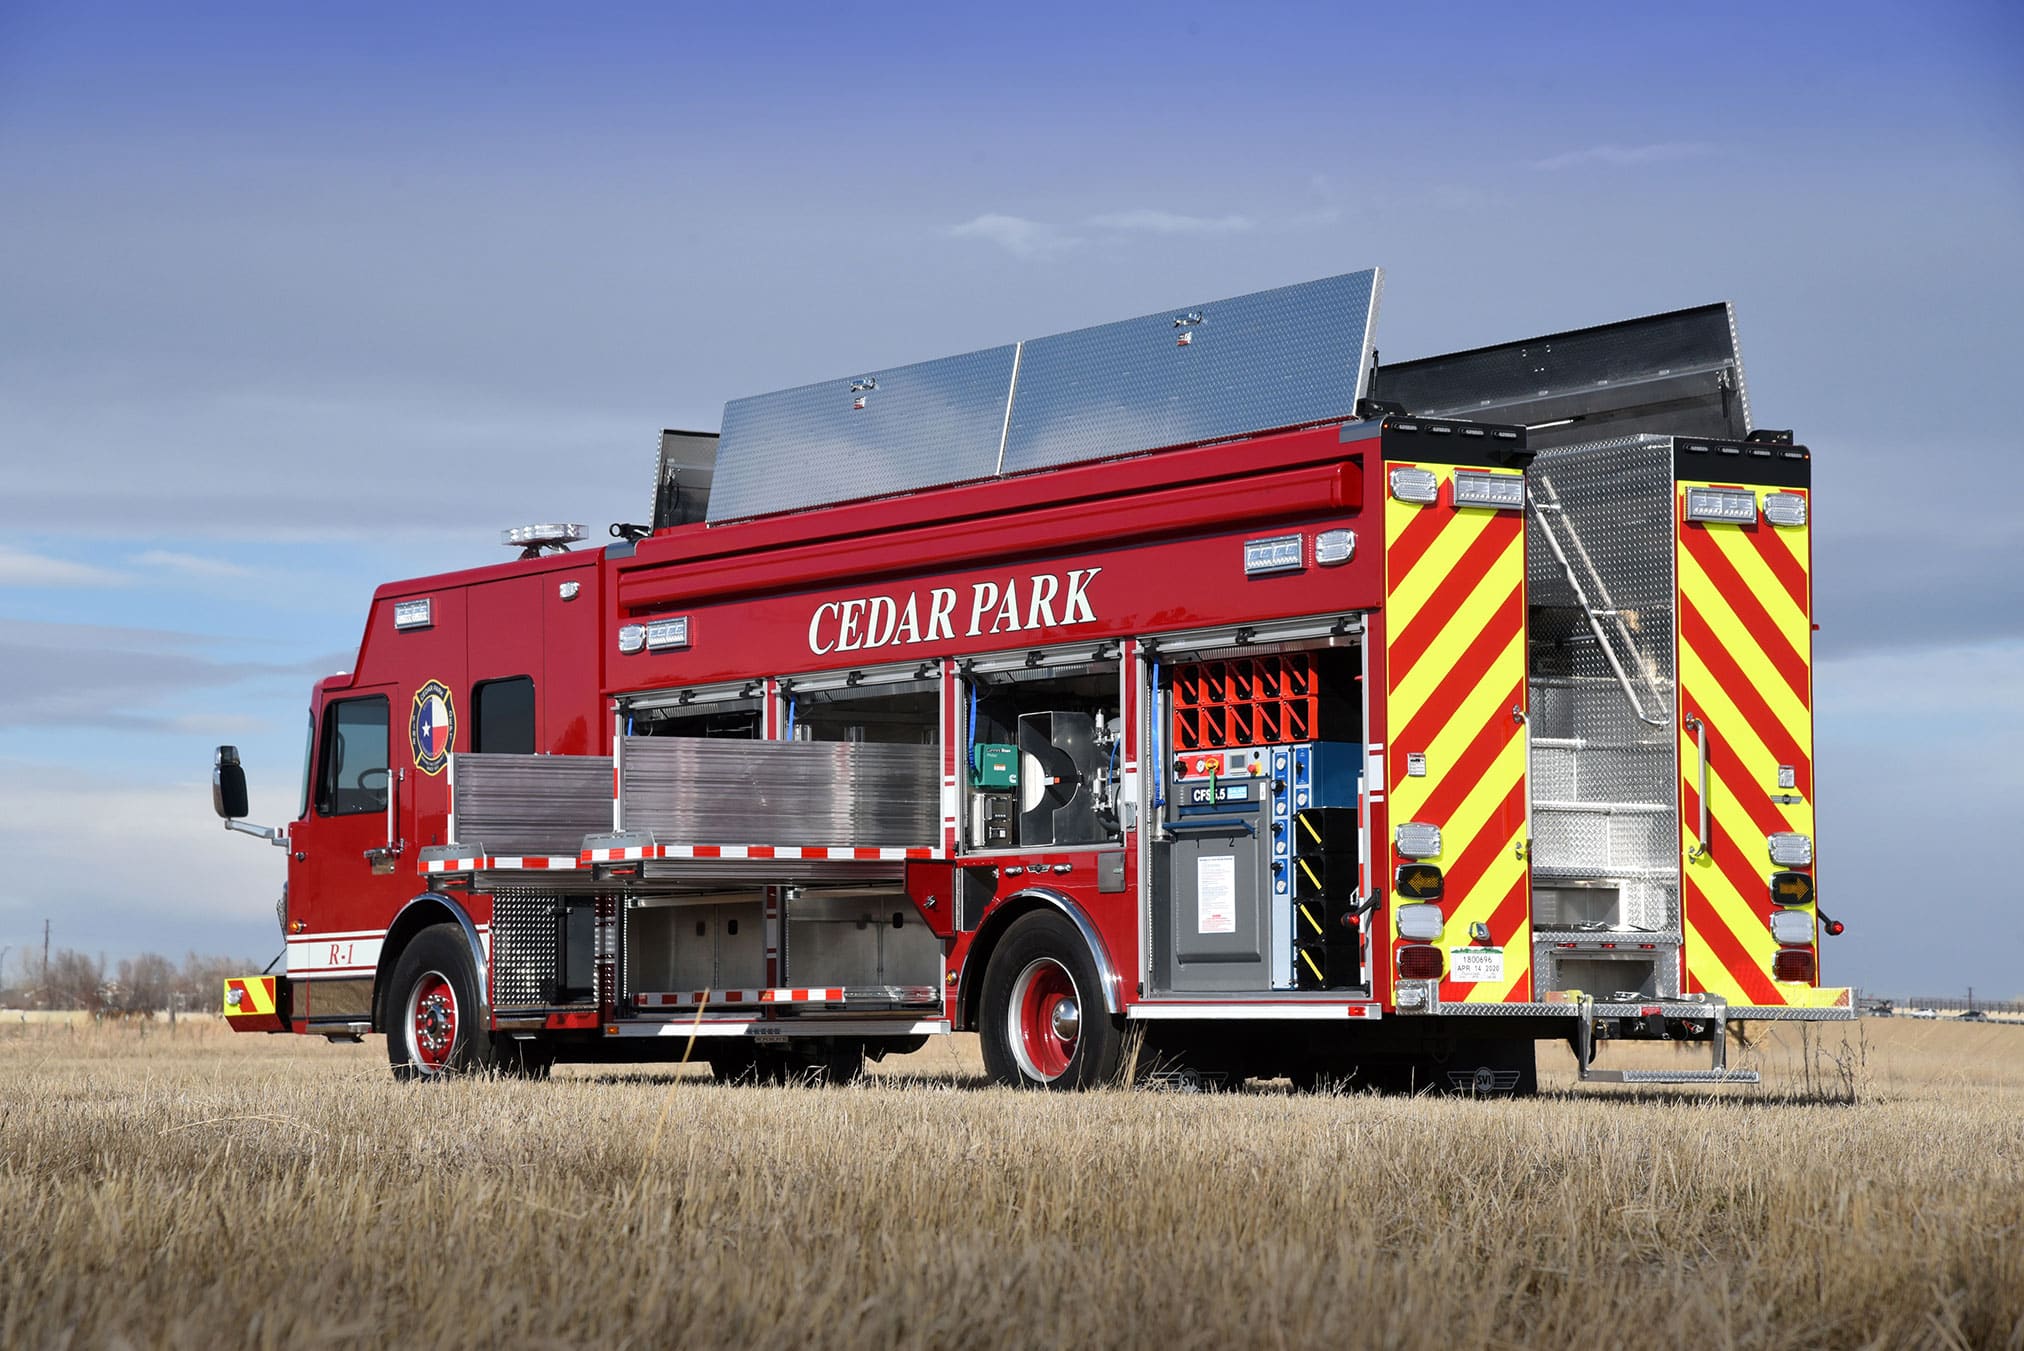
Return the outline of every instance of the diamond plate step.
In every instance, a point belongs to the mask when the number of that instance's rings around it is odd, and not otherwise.
[[[1638,1084],[1758,1083],[1761,1077],[1757,1071],[1744,1069],[1676,1070],[1605,1069],[1589,1068],[1582,1077],[1585,1082]]]

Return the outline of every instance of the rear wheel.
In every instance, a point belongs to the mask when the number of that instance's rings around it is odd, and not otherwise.
[[[1079,932],[1065,916],[1043,910],[1017,920],[991,957],[982,994],[980,1037],[986,1069],[998,1081],[1011,1085],[1057,1089],[1088,1088],[1113,1080],[1122,1057],[1122,1030],[1106,1011],[1095,964]]]
[[[463,934],[457,926],[442,923],[416,933],[395,964],[385,1006],[388,1061],[397,1080],[434,1079],[453,1072],[485,1067],[491,1060],[491,1038],[483,1025],[476,970]]]

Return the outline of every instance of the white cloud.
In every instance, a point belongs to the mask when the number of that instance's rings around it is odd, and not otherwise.
[[[1630,146],[1604,144],[1566,152],[1531,162],[1531,168],[1554,171],[1591,165],[1626,167],[1704,156],[1714,153],[1715,146],[1702,142],[1667,142]]]
[[[242,578],[253,575],[250,569],[215,558],[163,550],[150,550],[132,557],[129,561],[136,567],[163,572],[177,573],[187,577],[213,579]]]
[[[997,245],[1018,257],[1043,257],[1078,246],[1083,241],[1050,224],[1001,213],[987,213],[952,228],[951,235],[960,238],[978,238]]]
[[[0,882],[0,933],[38,933],[43,915],[57,916],[57,944],[108,950],[113,959],[150,947],[168,952],[218,941],[210,935],[223,931],[239,934],[244,952],[265,955],[281,945],[272,915],[286,866],[283,851],[223,831],[211,808],[207,781],[198,777],[167,784],[135,784],[122,777],[21,761],[0,761],[0,846],[11,860],[8,878]],[[255,800],[270,823],[293,803],[295,793],[284,766],[256,784]],[[92,860],[89,869],[76,866],[80,857]]]
[[[1094,216],[1088,221],[1091,226],[1109,230],[1175,235],[1184,234],[1206,235],[1239,233],[1254,229],[1257,223],[1253,218],[1240,215],[1213,217],[1195,216],[1154,209],[1137,209]]]
[[[0,586],[41,587],[124,587],[132,584],[134,578],[120,572],[19,550],[0,544]]]

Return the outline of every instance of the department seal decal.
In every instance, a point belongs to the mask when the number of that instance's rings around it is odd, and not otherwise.
[[[431,679],[415,693],[410,717],[410,739],[413,764],[424,773],[433,776],[442,772],[454,743],[456,722],[453,699],[450,690],[439,681]]]

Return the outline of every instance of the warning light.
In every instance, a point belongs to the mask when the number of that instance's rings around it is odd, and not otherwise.
[[[1764,518],[1775,526],[1803,526],[1807,524],[1807,498],[1796,494],[1773,493],[1766,495],[1762,503]]]
[[[1439,948],[1425,945],[1410,945],[1399,948],[1397,952],[1397,970],[1401,979],[1439,979],[1443,970],[1443,956]]]
[[[1486,507],[1496,509],[1522,509],[1524,505],[1524,481],[1521,475],[1498,475],[1480,472],[1457,471],[1453,479],[1454,505],[1458,507]]]
[[[1409,467],[1391,469],[1389,476],[1389,486],[1392,497],[1399,501],[1420,504],[1430,504],[1437,501],[1439,488],[1437,476],[1428,470]]]
[[[1757,520],[1757,499],[1754,491],[1741,489],[1690,487],[1687,492],[1685,514],[1688,521],[1754,524]]]
[[[1772,974],[1776,981],[1810,983],[1814,980],[1815,967],[1814,954],[1809,948],[1781,948],[1774,957]]]

